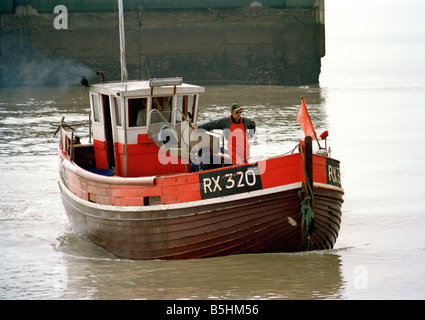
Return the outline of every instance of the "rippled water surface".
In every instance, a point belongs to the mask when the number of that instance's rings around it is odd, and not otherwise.
[[[345,191],[341,231],[335,249],[305,253],[248,255],[185,261],[134,261],[117,259],[71,230],[63,209],[58,192],[56,146],[57,140],[53,135],[63,115],[70,125],[88,121],[88,98],[84,88],[55,89],[45,88],[0,89],[0,299],[377,299],[425,299],[425,273],[425,206],[423,202],[425,174],[424,124],[425,116],[424,42],[422,37],[407,39],[339,39],[337,52],[335,43],[329,43],[327,55],[324,59],[320,86],[290,87],[209,86],[201,99],[200,123],[227,114],[230,105],[237,103],[245,107],[244,115],[257,121],[258,132],[252,144],[252,157],[258,159],[289,152],[304,135],[296,122],[300,95],[304,95],[317,133],[329,130],[328,144],[332,147],[332,156],[341,160],[342,182]],[[358,57],[353,63],[347,63],[346,57]],[[79,135],[88,137],[83,126]]]

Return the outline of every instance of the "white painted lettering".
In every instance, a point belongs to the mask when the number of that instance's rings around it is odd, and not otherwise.
[[[231,178],[233,178],[233,174],[229,173],[224,176],[228,178],[227,183],[225,187],[227,188],[225,189],[230,189],[234,187],[235,185],[235,183],[233,179]]]
[[[340,184],[341,183],[340,176],[339,168],[334,167],[332,166],[328,166],[328,176],[330,181],[333,182]]]
[[[202,199],[214,197],[225,196],[262,189],[261,177],[258,173],[258,164],[253,166],[249,166],[237,168],[225,169],[224,172],[213,172],[201,173],[199,176],[201,195]],[[213,177],[212,174],[216,174]]]
[[[218,189],[220,191],[222,190],[219,184],[220,178],[220,176],[217,176],[217,180],[216,178],[215,180],[213,176],[212,179],[213,180],[215,184],[213,192],[214,192]]]
[[[246,185],[243,183],[244,173],[240,171],[239,172],[238,170],[237,175],[241,176],[240,177],[237,187],[240,188],[238,187],[243,187]]]
[[[328,166],[328,174],[329,180],[333,182],[334,181],[333,174],[332,166]]]
[[[207,189],[209,189],[209,192],[212,192],[211,185],[212,182],[211,179],[207,178],[204,178],[203,181],[204,189],[204,193],[207,193]]]
[[[248,186],[254,186],[256,182],[256,175],[254,171],[250,169],[245,172],[245,179]],[[252,178],[252,179],[250,182],[249,176],[253,177]]]

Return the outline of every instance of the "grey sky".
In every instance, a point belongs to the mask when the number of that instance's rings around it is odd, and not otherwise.
[[[425,32],[425,1],[421,0],[325,0],[326,22],[326,31],[328,35],[336,34],[385,33]]]

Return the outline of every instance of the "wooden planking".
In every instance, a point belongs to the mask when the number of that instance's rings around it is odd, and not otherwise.
[[[313,155],[313,181],[326,184],[327,182],[327,176],[326,157],[319,156],[317,155]]]
[[[251,225],[247,228],[243,228],[238,231],[226,233],[217,237],[196,242],[192,242],[183,246],[172,248],[160,248],[154,247],[146,248],[136,247],[135,243],[133,247],[125,246],[126,250],[132,252],[133,257],[144,258],[160,258],[164,259],[169,258],[188,258],[220,255],[240,253],[251,253],[262,252],[258,249],[252,243],[262,246],[270,239],[270,232],[272,232],[274,227],[281,229],[281,225],[283,218],[280,220],[273,219],[258,225]],[[118,253],[123,247],[121,242],[117,247],[118,250],[115,254],[122,255],[123,253]]]
[[[83,199],[90,199],[100,204],[113,205],[143,205],[143,200],[139,197],[161,197],[161,204],[168,204],[200,200],[199,172],[190,174],[180,174],[169,176],[157,177],[157,186],[161,188],[139,186],[141,187],[133,186],[126,188],[123,186],[109,186],[91,181],[87,181],[80,177],[73,176],[70,180],[70,188],[72,192]],[[289,156],[277,158],[273,158],[259,163],[260,169],[264,171],[261,177],[263,188],[268,188],[302,181],[303,177],[302,167],[300,154],[294,154]],[[321,178],[319,182],[326,178],[326,158],[320,157],[314,157],[319,164],[315,165],[315,175]]]
[[[91,231],[88,235],[93,241],[115,254],[121,256],[146,259],[153,258],[183,258],[222,255],[231,252],[239,253],[256,252],[278,252],[300,246],[299,227],[295,227],[288,222],[288,214],[294,221],[298,218],[299,209],[294,209],[293,203],[299,203],[297,196],[288,197],[284,195],[279,199],[270,199],[269,204],[261,206],[258,202],[245,206],[245,210],[238,208],[214,211],[217,221],[214,221],[213,213],[204,213],[204,219],[198,219],[203,215],[197,216],[185,217],[184,228],[179,230],[174,227],[179,226],[178,219],[173,221],[170,231],[163,233],[160,229],[156,235],[153,230],[160,227],[153,225],[148,228],[152,228],[149,234],[141,227],[139,236],[135,235],[119,241],[116,232],[120,234],[127,233],[130,226],[124,227],[121,223],[111,224],[109,232],[105,230],[97,230],[104,228],[105,224],[96,219],[89,223]],[[78,224],[86,229],[90,218],[81,219],[73,216],[74,223]],[[284,241],[286,235],[291,229],[292,233],[290,241]],[[285,205],[279,204],[279,200],[284,200],[289,203]],[[74,216],[79,214],[74,210]],[[68,210],[73,207],[67,205]],[[164,224],[164,228],[171,227]],[[174,245],[170,246],[170,239]],[[171,236],[174,235],[175,241]]]
[[[141,234],[149,236],[166,233],[169,240],[177,239],[181,237],[198,236],[222,229],[235,224],[264,217],[283,210],[294,205],[293,203],[286,204],[284,203],[279,203],[279,199],[272,202],[264,204],[256,203],[243,206],[235,206],[231,208],[206,212],[201,214],[184,216],[173,219],[165,219],[147,220],[143,219],[137,220],[122,220],[118,222],[114,220],[105,220],[101,217],[97,218],[92,217],[91,219],[96,226],[101,225],[106,233],[109,229],[113,230],[118,225],[127,236]],[[296,199],[292,201],[296,204]],[[129,240],[134,242],[134,239]]]
[[[139,226],[139,231],[142,236],[137,236],[137,226],[130,232],[131,226],[110,226],[110,232],[103,230],[91,230],[90,238],[98,244],[105,247],[114,254],[135,259],[179,259],[241,253],[296,251],[301,249],[300,242],[301,238],[299,224],[295,229],[287,220],[288,215],[297,222],[299,211],[299,201],[296,197],[292,197],[292,201],[297,202],[298,206],[289,203],[286,210],[283,205],[279,207],[277,199],[271,200],[270,207],[257,206],[259,210],[255,210],[256,203],[252,209],[251,218],[247,218],[236,209],[228,209],[223,212],[217,213],[218,221],[206,216],[203,222],[202,215],[198,216],[185,217],[186,221],[173,220],[171,225],[164,224],[164,228],[170,227],[169,232],[162,232],[156,222],[145,230]],[[321,223],[323,213],[315,212],[317,221],[316,230],[313,236],[313,249],[319,249],[333,248],[337,234]],[[134,233],[134,237],[117,240],[117,236],[114,232],[122,233]],[[237,212],[242,219],[226,217]],[[238,222],[229,227],[233,219]],[[94,221],[93,225],[104,228]],[[271,217],[261,216],[267,212]],[[180,229],[175,227],[179,226],[179,222],[183,223]],[[191,227],[190,219],[193,219],[193,227]],[[205,226],[199,228],[199,224]],[[150,233],[145,231],[151,229]],[[152,230],[158,229],[156,233]],[[193,234],[194,230],[199,232]]]
[[[218,237],[217,234],[221,235],[234,232],[236,227],[241,229],[274,220],[284,216],[285,210],[276,206],[274,209],[270,207],[247,210],[239,209],[238,215],[229,212],[225,215],[205,214],[206,218],[201,220],[196,216],[185,219],[188,221],[182,221],[181,224],[169,225],[163,221],[162,226],[140,224],[136,226],[128,224],[125,226],[119,223],[120,232],[123,236],[119,236],[120,241],[131,243],[136,242],[143,243],[145,239],[149,239],[149,246],[157,246],[170,247],[176,247],[199,241],[199,239],[207,240],[211,238]],[[117,224],[110,223],[106,224],[99,221],[93,221],[93,223],[88,221],[88,226],[101,227],[104,234],[104,238],[108,238],[112,240],[117,238],[116,232]],[[284,223],[288,224],[286,218]]]
[[[340,229],[341,219],[342,194],[336,191],[332,191],[315,188],[314,191],[314,200],[315,230],[312,236],[313,240],[313,249],[328,249],[332,248],[336,241]]]
[[[174,203],[195,201],[200,199],[199,173],[188,174],[178,175],[166,177],[161,177],[157,179],[157,185],[161,187],[162,204],[170,204]]]
[[[260,165],[260,170],[263,170],[261,177],[262,178],[263,188],[268,188],[302,181],[303,179],[302,165],[301,158],[300,154],[293,154],[293,155],[282,157],[269,159],[264,162]]]
[[[104,210],[94,207],[90,208],[76,202],[62,193],[63,200],[68,214],[72,223],[78,231],[86,235],[99,245],[119,256],[136,259],[181,259],[243,253],[298,251],[303,249],[303,231],[299,220],[300,200],[296,190],[258,196],[254,198],[183,209],[174,209],[166,211],[114,211],[110,208]],[[199,173],[173,175],[158,177],[155,186],[148,187],[117,185],[106,185],[84,179],[69,171],[68,189],[80,198],[102,204],[124,206],[143,206],[143,198],[161,196],[163,204],[200,200],[199,181]],[[314,249],[332,248],[338,236],[341,220],[342,193],[328,189],[315,188],[315,231],[312,236]],[[262,176],[263,188],[283,185],[303,180],[303,171],[300,153],[289,156],[269,159],[259,163],[260,172],[263,168]],[[326,176],[326,158],[314,156],[315,182],[321,182]]]
[[[69,179],[68,186],[70,191],[78,197],[82,199],[104,205],[123,206],[144,206],[144,197],[161,196],[161,188],[157,186],[115,185],[104,184],[86,179],[73,173],[73,172],[68,171]]]

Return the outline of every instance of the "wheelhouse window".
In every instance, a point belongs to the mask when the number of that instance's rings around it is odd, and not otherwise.
[[[100,115],[99,100],[99,96],[96,94],[91,94],[92,106],[93,110],[93,114],[94,122],[98,123],[102,122],[100,120]]]
[[[122,125],[122,102],[121,98],[117,98],[115,97],[113,98],[114,102],[115,114],[116,121],[116,125],[121,127]]]
[[[136,98],[132,99],[128,99],[128,115],[129,127],[135,127],[146,126],[147,112],[147,98]]]
[[[157,114],[159,113],[154,111],[151,114],[151,123],[163,122],[165,117],[165,120],[169,122],[171,121],[172,105],[172,96],[167,96],[165,97],[152,97],[152,110],[155,110],[154,109],[159,111],[161,115]]]
[[[177,122],[182,121],[184,119],[191,120],[189,121],[193,122],[193,116],[195,113],[196,99],[196,95],[185,95],[183,96],[178,96],[177,101],[177,108],[182,112],[177,112],[176,119]],[[185,116],[182,120],[182,113]]]

